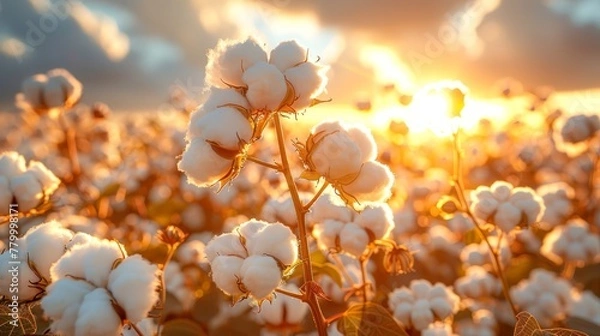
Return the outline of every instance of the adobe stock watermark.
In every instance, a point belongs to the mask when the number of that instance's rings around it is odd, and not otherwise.
[[[23,60],[23,55],[28,52],[32,52],[46,41],[48,35],[52,34],[58,29],[60,22],[64,21],[70,17],[71,9],[74,5],[73,0],[57,0],[49,2],[49,8],[37,18],[28,20],[25,23],[27,30],[22,41],[24,43],[26,52],[16,58],[20,64]]]
[[[455,50],[459,46],[460,38],[466,27],[473,24],[477,20],[481,20],[482,16],[490,10],[483,8],[480,1],[475,1],[472,5],[468,6],[462,10],[452,14],[446,15],[446,20],[438,29],[435,33],[428,32],[423,35],[424,42],[422,52],[412,49],[407,52],[403,53],[402,57],[410,66],[415,74],[421,72],[424,66],[432,64],[437,59],[438,59],[448,52]]]
[[[19,327],[19,310],[20,306],[19,301],[19,283],[20,265],[21,263],[19,253],[19,246],[17,242],[19,234],[19,215],[18,204],[10,204],[8,211],[9,214],[8,249],[7,253],[9,253],[10,259],[8,262],[9,266],[8,271],[10,278],[10,282],[8,291],[12,295],[8,298],[8,307],[10,310],[10,317],[9,324],[15,327]]]

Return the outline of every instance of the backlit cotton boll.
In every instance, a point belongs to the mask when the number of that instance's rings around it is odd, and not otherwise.
[[[60,223],[53,221],[36,226],[29,230],[22,238],[26,245],[26,252],[30,262],[32,262],[35,268],[40,274],[44,278],[49,281],[51,279],[50,274],[50,268],[65,252],[65,246],[73,237],[73,232],[62,227]]]
[[[60,180],[49,170],[42,163],[35,161],[30,161],[29,166],[25,167],[25,160],[18,152],[5,152],[0,155],[0,206],[0,216],[4,215],[8,215],[8,209],[14,197],[16,199],[20,212],[27,212],[39,206],[44,199],[52,195],[57,189],[60,184]]]
[[[588,223],[581,219],[572,219],[563,226],[555,227],[550,233],[545,236],[541,250],[541,254],[558,263],[569,262],[574,262],[580,266],[590,263],[600,261],[600,238],[597,234],[590,232]]]
[[[388,304],[393,312],[394,317],[406,327],[410,328],[411,326],[418,330],[423,330],[436,320],[443,320],[451,316],[458,311],[460,299],[447,287],[440,283],[433,285],[426,280],[413,280],[410,284],[410,288],[404,287],[398,288],[389,294],[388,299]]]
[[[113,307],[110,293],[104,288],[96,288],[84,297],[80,307],[75,325],[75,335],[103,336],[116,335],[120,335],[121,325],[121,319]]]
[[[391,190],[394,180],[393,175],[388,167],[376,161],[368,161],[363,164],[359,174],[352,182],[343,187],[343,190],[355,198],[360,202],[385,202],[391,195]]]
[[[385,203],[377,203],[369,205],[356,216],[355,223],[364,229],[370,230],[376,239],[381,239],[387,237],[393,228],[394,226],[394,219],[392,211],[389,205]]]
[[[69,108],[78,102],[82,94],[82,84],[65,69],[54,69],[45,74],[38,74],[31,77],[24,81],[22,86],[22,90],[24,98],[34,110],[44,110],[63,107]]]
[[[98,287],[107,287],[109,275],[116,260],[123,257],[124,248],[120,244],[115,241],[103,240],[93,240],[85,244],[77,245],[67,252],[54,264],[50,270],[52,281],[56,281],[65,278],[74,277],[84,279]]]
[[[229,170],[232,164],[231,160],[223,158],[217,154],[206,140],[201,138],[195,138],[187,145],[181,159],[178,164],[178,169],[187,176],[189,182],[199,187],[208,187],[213,185],[219,181]]]
[[[212,86],[225,88],[229,85],[239,87],[244,85],[242,78],[244,71],[258,62],[267,62],[267,53],[254,38],[249,38],[244,41],[240,42],[229,40],[220,40],[215,49],[208,51],[208,61],[206,67],[206,83]]]
[[[465,276],[456,280],[455,286],[455,290],[461,297],[474,299],[491,298],[495,295],[498,294],[501,288],[498,280],[491,275],[483,268],[479,266],[470,266],[467,270]]]
[[[240,140],[249,142],[252,135],[252,127],[250,123],[242,113],[233,107],[221,107],[207,113],[193,123],[189,123],[188,138],[191,140],[198,138],[209,140],[215,142],[225,148],[233,150],[237,149]]]
[[[50,329],[55,333],[67,335],[75,335],[75,323],[77,319],[80,306],[83,301],[84,297],[95,289],[93,285],[83,281],[66,278],[60,281],[50,284],[46,290],[47,294],[41,299],[41,305],[45,316],[51,320]]]
[[[542,217],[545,210],[545,206],[542,198],[535,193],[532,189],[525,187],[520,187],[514,188],[511,184],[501,181],[496,181],[491,187],[481,186],[476,189],[471,196],[472,202],[470,206],[471,210],[476,217],[487,222],[493,223],[503,231],[508,232],[518,226],[528,226],[538,222]]]
[[[245,294],[240,287],[239,281],[241,278],[241,269],[244,259],[236,256],[230,256],[224,255],[222,256],[218,256],[211,261],[211,272],[212,278],[216,285],[226,294],[234,297]]]
[[[263,62],[258,62],[246,70],[243,75],[243,80],[247,88],[246,96],[252,107],[257,110],[262,110],[271,111],[275,110],[282,104],[287,92],[287,86],[283,74],[273,65]]]
[[[252,238],[247,240],[246,245],[249,255],[268,255],[276,259],[283,264],[288,266],[294,263],[298,257],[298,243],[296,237],[288,227],[280,223],[274,223],[266,226],[261,230],[255,234]]]
[[[556,183],[545,184],[538,188],[536,192],[541,196],[546,207],[544,214],[539,225],[543,229],[547,230],[565,222],[570,217],[574,210],[573,201],[575,197],[575,191],[571,186],[564,182],[554,182]]]
[[[576,293],[568,281],[557,276],[552,272],[542,269],[535,269],[530,274],[529,279],[522,280],[515,286],[510,289],[510,294],[514,302],[519,308],[532,314],[537,320],[542,328],[547,328],[552,326],[555,321],[562,320],[570,308],[574,297]]]
[[[557,120],[554,124],[554,129],[553,138],[556,144],[556,148],[560,151],[564,152],[571,157],[577,156],[583,152],[588,148],[586,141],[594,137],[600,128],[600,118],[596,115],[589,115],[579,114],[577,115],[573,115],[565,116]]]
[[[283,72],[289,68],[291,68],[306,62],[307,58],[308,50],[304,47],[300,45],[294,40],[280,42],[275,48],[271,50],[269,58],[269,63],[275,66],[279,70]]]
[[[158,299],[158,295],[157,288],[159,287],[158,270],[157,266],[149,263],[139,255],[135,255],[124,259],[114,270],[111,270],[108,281],[108,289],[121,308],[123,308],[126,318],[133,323],[139,322],[146,317]]]
[[[247,292],[253,296],[257,300],[261,300],[266,298],[271,295],[281,282],[282,273],[275,259],[269,256],[258,256],[254,255],[245,259],[240,270],[241,280]]]
[[[239,90],[232,88],[226,88],[210,87],[208,93],[207,97],[203,104],[198,107],[191,115],[190,124],[194,124],[196,120],[197,120],[209,112],[228,105],[232,106],[235,105],[248,109],[250,107],[246,97],[239,92]]]
[[[584,291],[574,299],[569,315],[587,320],[596,324],[596,325],[600,325],[600,299],[591,291]]]
[[[324,93],[327,82],[326,72],[328,68],[309,62],[305,62],[284,71],[285,79],[291,84],[294,89],[294,101],[291,105],[292,108],[297,111],[302,110],[309,107],[315,98]]]

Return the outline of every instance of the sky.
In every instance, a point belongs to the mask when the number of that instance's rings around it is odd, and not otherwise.
[[[66,68],[84,84],[83,102],[90,104],[101,100],[116,110],[154,110],[165,104],[173,85],[180,85],[195,97],[202,94],[206,53],[221,39],[236,39],[251,35],[263,41],[268,49],[283,40],[296,39],[309,48],[311,56],[330,66],[327,97],[338,103],[352,103],[371,96],[383,87],[393,84],[398,90],[409,93],[424,84],[443,79],[459,79],[467,85],[473,94],[485,97],[496,93],[497,84],[507,77],[515,78],[531,89],[546,85],[561,91],[590,89],[600,87],[600,0],[345,0],[181,0],[168,2],[161,0],[0,0],[0,108],[11,109],[23,78],[58,67]]]

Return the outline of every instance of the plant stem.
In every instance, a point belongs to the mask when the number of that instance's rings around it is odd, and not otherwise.
[[[576,262],[570,261],[566,261],[562,272],[561,275],[561,277],[568,280],[572,280],[573,277],[576,269]]]
[[[136,323],[129,322],[129,324],[133,330],[137,333],[138,336],[144,336],[140,329],[134,324]]]
[[[81,172],[80,167],[77,148],[76,143],[76,136],[75,129],[68,124],[64,111],[61,111],[59,115],[59,121],[64,132],[65,140],[67,146],[68,158],[71,165],[72,181],[76,182]]]
[[[363,303],[367,303],[368,300],[367,295],[368,286],[366,274],[367,274],[367,270],[366,269],[368,261],[368,257],[362,257],[359,259],[361,272],[362,288],[362,297]]]
[[[283,129],[279,113],[274,113],[273,116],[277,137],[278,146],[281,159],[281,170],[285,177],[294,206],[297,218],[298,228],[299,249],[303,270],[305,295],[304,300],[309,305],[317,331],[320,336],[325,336],[327,333],[327,325],[317,298],[316,294],[313,289],[313,277],[309,246],[308,245],[308,237],[305,220],[306,210],[302,204],[290,167],[285,146]]]
[[[158,334],[160,335],[161,328],[164,321],[164,311],[166,304],[166,300],[167,292],[164,274],[168,264],[171,260],[177,248],[178,244],[172,245],[169,244],[168,247],[167,256],[162,268],[160,275],[161,291],[161,303],[163,311],[157,327]]]
[[[453,133],[453,151],[454,155],[453,166],[453,178],[458,198],[464,211],[473,222],[476,230],[486,244],[492,256],[492,265],[501,281],[503,294],[509,304],[514,315],[516,316],[518,312],[515,305],[510,296],[508,283],[500,260],[498,251],[493,247],[483,229],[480,225],[477,219],[470,210],[468,202],[465,194],[465,190],[462,178],[462,158],[463,154],[461,149],[459,135],[460,129]],[[499,238],[499,245],[500,243],[501,235]]]
[[[328,181],[324,181],[320,188],[310,201],[306,204],[305,204],[303,208],[306,213],[318,199],[330,184]]]
[[[268,168],[273,169],[277,171],[281,171],[281,165],[280,165],[277,163],[270,163],[262,160],[253,156],[247,156],[246,158],[247,160],[255,163]]]
[[[304,301],[304,296],[301,294],[292,292],[282,288],[276,288],[275,291],[276,292],[280,293],[299,300]]]

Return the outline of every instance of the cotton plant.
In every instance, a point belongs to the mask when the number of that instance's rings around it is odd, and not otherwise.
[[[30,161],[27,166],[24,157],[16,152],[11,151],[0,154],[0,217],[9,215],[9,205],[15,203],[18,205],[18,211],[25,214],[39,208],[45,203],[47,203],[52,195],[58,188],[61,182],[45,165],[37,161]]]
[[[212,279],[221,290],[236,301],[248,297],[261,306],[274,298],[276,293],[298,298],[307,303],[319,334],[324,335],[327,326],[318,299],[322,292],[314,278],[309,243],[309,229],[317,237],[331,240],[340,237],[342,247],[357,257],[368,252],[367,245],[387,237],[393,226],[392,211],[378,204],[390,198],[394,178],[389,168],[377,161],[377,147],[370,131],[362,126],[335,121],[320,123],[313,128],[306,141],[293,141],[303,172],[294,177],[284,134],[282,117],[298,117],[304,110],[323,101],[318,98],[325,92],[327,67],[312,61],[308,50],[294,41],[282,42],[269,52],[253,38],[240,41],[220,41],[215,48],[209,51],[206,69],[206,96],[203,103],[191,114],[186,136],[186,146],[177,167],[186,175],[189,182],[201,188],[214,187],[222,195],[226,195],[224,205],[230,206],[235,198],[226,197],[249,163],[282,174],[288,189],[282,198],[270,200],[261,210],[267,222],[251,219],[229,232],[218,236],[207,244],[205,252],[210,265]],[[301,268],[304,281],[299,293],[290,293],[281,287],[287,274]],[[328,220],[328,208],[343,215],[334,218],[349,220],[344,224],[345,232],[328,228],[328,235],[321,234],[319,226]],[[329,207],[320,197],[330,187],[344,203]],[[266,139],[276,142],[279,151],[275,157],[265,156],[260,144]],[[320,238],[321,248],[340,247]],[[317,185],[306,190],[300,190],[303,180]],[[344,205],[363,212],[355,218]],[[398,247],[391,242],[384,246],[390,251]],[[296,229],[296,236],[286,225]],[[257,182],[248,185],[252,191]]]
[[[457,279],[454,285],[456,293],[461,297],[477,300],[488,299],[492,299],[501,292],[501,286],[498,280],[494,277],[486,270],[480,266],[470,266],[466,271],[465,276]]]
[[[269,303],[264,304],[258,312],[254,316],[258,323],[265,326],[261,334],[267,335],[274,334],[276,335],[282,333],[300,330],[302,322],[309,312],[309,307],[304,303],[295,298],[284,295],[278,295]],[[293,292],[299,293],[299,289],[294,283],[287,283],[282,289]]]

